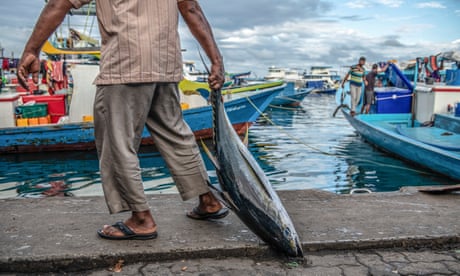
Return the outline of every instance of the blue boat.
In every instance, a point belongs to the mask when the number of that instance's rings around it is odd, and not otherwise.
[[[93,122],[79,122],[77,123],[53,124],[22,127],[8,127],[0,129],[0,153],[36,152],[45,151],[93,150],[95,147],[94,143]],[[245,133],[248,128],[260,115],[259,111],[263,111],[268,107],[270,103],[284,88],[284,86],[261,90],[247,97],[230,100],[225,102],[225,107],[230,120],[237,133],[241,134]],[[197,139],[204,139],[212,137],[212,111],[210,105],[183,110],[184,119],[189,124]],[[155,143],[145,127],[143,134],[142,145],[150,145]]]
[[[412,162],[420,166],[447,176],[456,180],[460,180],[460,131],[460,118],[452,115],[444,115],[436,114],[433,126],[427,127],[423,126],[417,121],[412,128],[412,114],[362,114],[352,117],[347,110],[343,109],[342,111],[345,117],[356,130],[365,140],[379,148],[401,158]]]
[[[305,86],[306,88],[310,88],[313,90],[312,93],[326,94],[333,95],[337,92],[337,89],[324,80],[308,80],[305,82]]]
[[[282,92],[277,96],[276,96],[270,104],[272,106],[288,106],[295,107],[299,106],[306,96],[308,96],[313,90],[313,88],[295,88],[295,84],[292,82],[288,82],[286,86]]]
[[[370,114],[358,114],[352,117],[348,107],[349,95],[338,90],[337,102],[343,106],[342,111],[345,117],[360,135],[371,144],[391,154],[430,170],[456,180],[460,180],[460,106],[457,114],[448,113],[442,114],[437,112],[438,108],[434,102],[448,101],[457,98],[460,102],[460,86],[447,86],[443,84],[424,84],[415,82],[416,87],[406,78],[396,66],[392,64],[386,73],[387,81],[399,87],[383,87],[380,94],[376,89],[376,103]],[[434,97],[431,102],[433,108],[428,117],[426,113],[430,111],[425,108],[427,97]],[[428,122],[424,118],[429,118]]]
[[[244,85],[225,90],[223,90],[223,94],[229,97],[234,98],[246,97],[255,93],[256,93],[262,89],[270,87],[274,87],[283,88],[283,89],[273,100],[270,104],[270,106],[285,106],[298,107],[306,96],[312,92],[313,88],[295,88],[295,82],[274,81],[254,80],[243,79],[239,81],[244,81]],[[209,93],[201,90],[198,92],[202,93],[203,97],[207,98]]]

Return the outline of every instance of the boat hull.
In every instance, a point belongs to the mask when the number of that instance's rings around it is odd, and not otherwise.
[[[300,106],[305,97],[309,95],[311,93],[312,89],[303,89],[299,91],[295,91],[292,93],[282,93],[276,97],[275,97],[271,103],[272,106],[287,106],[296,107]]]
[[[0,129],[0,153],[10,153],[31,152],[52,151],[95,150],[94,137],[94,125],[90,122],[77,123],[42,125],[30,127],[13,127]],[[273,99],[283,88],[272,88],[248,97],[236,99],[225,103],[225,107],[231,122],[237,133],[243,134],[247,129],[260,115],[259,111],[264,111]],[[212,111],[210,106],[196,108],[183,110],[184,119],[191,128],[197,139],[206,139],[212,136]],[[150,145],[155,143],[145,127],[143,134],[142,145]]]
[[[406,137],[397,133],[397,125],[406,125],[411,124],[411,114],[375,114],[351,116],[348,110],[342,109],[342,113],[349,122],[364,139],[375,146],[403,159],[414,163],[420,166],[444,175],[456,180],[460,180],[460,152],[446,150]]]
[[[328,89],[322,89],[314,90],[313,92],[315,93],[322,94],[335,95],[337,91],[337,89],[335,88],[332,88]]]

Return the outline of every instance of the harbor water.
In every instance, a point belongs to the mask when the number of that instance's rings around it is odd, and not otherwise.
[[[310,95],[303,102],[300,109],[280,108],[269,108],[249,130],[249,148],[268,176],[275,190],[294,190],[315,189],[324,190],[339,194],[348,194],[353,190],[365,188],[373,192],[395,191],[404,186],[439,185],[455,184],[454,181],[393,157],[373,147],[361,139],[340,113],[334,118],[332,114],[336,107],[334,96],[320,95]],[[67,152],[0,155],[0,198],[62,196],[79,196],[102,195],[102,190],[96,152]],[[159,154],[151,148],[143,148],[139,154],[146,193],[178,193],[163,160]],[[211,163],[204,157],[211,180],[217,182]]]

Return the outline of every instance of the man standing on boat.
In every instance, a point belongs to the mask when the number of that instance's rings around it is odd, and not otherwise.
[[[344,78],[341,85],[343,90],[345,82],[350,76],[350,88],[351,100],[350,115],[353,116],[356,114],[356,108],[358,105],[361,97],[362,85],[364,81],[365,76],[365,72],[364,65],[366,61],[365,57],[360,57],[358,64],[352,66]]]
[[[366,74],[365,79],[365,91],[364,104],[361,110],[361,113],[369,114],[371,105],[373,104],[374,100],[374,91],[376,78],[379,73],[382,72],[386,71],[390,63],[388,62],[380,71],[378,64],[373,64],[370,72]]]
[[[95,137],[100,167],[103,190],[110,213],[116,213],[130,211],[132,216],[125,221],[105,226],[97,232],[100,237],[108,239],[152,239],[157,237],[157,226],[150,211],[144,192],[139,161],[137,154],[144,126],[148,128],[169,169],[183,200],[199,197],[199,205],[186,215],[194,219],[223,218],[229,213],[210,191],[207,185],[209,179],[194,136],[188,125],[184,122],[179,100],[178,82],[182,79],[182,65],[181,50],[178,32],[178,14],[181,14],[192,33],[204,49],[212,64],[208,81],[212,89],[220,89],[224,81],[224,70],[222,57],[216,44],[210,27],[197,1],[193,0],[158,0],[152,1],[138,0],[128,1],[96,0],[97,14],[102,41],[100,68],[100,72],[95,81],[97,88],[94,106]],[[19,67],[18,77],[22,86],[27,88],[27,79],[30,72],[35,83],[38,83],[39,63],[39,55],[41,47],[62,21],[71,8],[79,8],[92,0],[50,0],[46,5],[25,48]]]

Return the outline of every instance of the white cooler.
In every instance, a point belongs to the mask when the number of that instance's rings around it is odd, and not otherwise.
[[[415,110],[416,114],[416,119],[420,122],[424,122],[432,120],[432,116],[435,114],[444,114],[448,113],[448,105],[450,104],[452,108],[454,108],[454,104],[460,101],[460,86],[446,86],[437,84],[433,85],[417,84],[415,91],[415,95],[416,106]]]
[[[18,93],[12,93],[8,92],[6,93],[2,92],[4,93],[0,93],[0,128],[10,127],[14,127],[16,126],[15,117],[15,110],[18,104],[19,97],[20,97]]]

